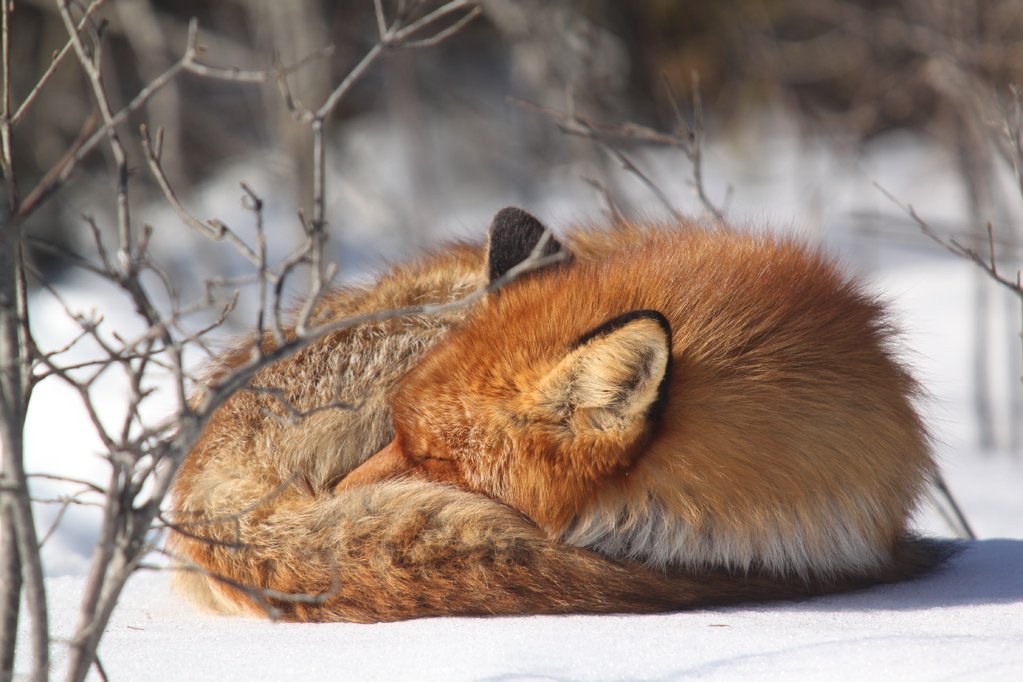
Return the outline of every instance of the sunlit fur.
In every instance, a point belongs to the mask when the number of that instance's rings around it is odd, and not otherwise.
[[[906,516],[931,469],[924,436],[910,403],[914,385],[884,349],[889,336],[880,308],[847,283],[826,260],[796,245],[680,226],[667,231],[634,225],[572,231],[566,240],[572,262],[530,275],[467,309],[361,325],[332,334],[255,375],[252,391],[240,391],[215,412],[175,481],[168,548],[179,559],[179,585],[196,602],[223,613],[273,614],[289,620],[373,622],[436,615],[654,611],[753,600],[799,597],[911,577],[935,564],[934,547],[902,540]],[[387,272],[376,282],[329,293],[317,308],[320,321],[422,303],[450,301],[486,284],[486,246],[453,245]],[[351,471],[393,438],[391,400],[400,429],[396,451],[415,475],[341,488]],[[671,363],[666,354],[668,334],[650,313],[579,345],[578,341],[610,318],[639,308],[661,313],[670,323]],[[207,372],[210,382],[247,360],[255,341],[235,343]]]
[[[414,470],[496,498],[525,513],[552,537],[611,556],[633,558],[660,568],[723,569],[828,580],[841,575],[869,576],[886,572],[905,539],[910,515],[934,471],[926,434],[913,406],[916,385],[894,356],[891,331],[882,306],[823,255],[790,239],[687,226],[620,225],[602,230],[577,230],[562,241],[579,258],[509,287],[475,311],[457,331],[430,352],[401,385],[393,404],[399,443]],[[550,407],[551,383],[579,384],[578,369],[556,377],[578,340],[607,321],[636,310],[658,311],[670,323],[672,356],[664,399],[617,425],[593,425],[571,396],[564,400],[577,411],[568,415]],[[605,373],[619,348],[593,367]],[[613,334],[588,344],[614,343]]]
[[[257,604],[229,586],[228,581],[306,595],[315,578],[292,584],[267,574],[272,562],[280,563],[277,572],[298,553],[316,553],[314,542],[303,528],[288,539],[264,520],[287,511],[312,522],[322,512],[321,526],[329,529],[332,511],[321,508],[332,486],[393,436],[388,402],[396,382],[419,357],[465,314],[462,308],[445,314],[413,317],[364,324],[328,335],[295,355],[258,373],[251,384],[280,394],[242,390],[231,397],[212,417],[201,438],[182,465],[173,490],[174,522],[181,532],[170,534],[168,546],[191,569],[178,572],[179,583],[197,602],[223,612],[260,610]],[[326,294],[313,320],[320,323],[404,306],[448,302],[464,296],[484,285],[485,250],[480,246],[454,245],[441,252],[388,272],[370,286],[344,288]],[[239,342],[208,370],[209,382],[248,359],[255,340]],[[261,342],[268,350],[276,346],[270,334]],[[253,556],[252,546],[261,548],[259,563]],[[294,328],[284,329],[290,339]],[[310,413],[298,418],[294,411]]]
[[[753,576],[739,581],[714,575],[672,575],[555,542],[517,510],[487,497],[421,480],[383,481],[335,495],[334,484],[393,436],[388,401],[399,378],[466,313],[459,308],[444,314],[365,324],[327,336],[305,350],[258,373],[251,386],[278,392],[242,391],[217,410],[183,464],[175,483],[168,548],[177,560],[176,582],[181,592],[201,606],[221,613],[271,615],[289,620],[374,622],[438,615],[600,612],[646,612],[778,596],[800,596],[819,592],[822,586],[799,583],[784,586]],[[319,307],[320,322],[415,304],[451,301],[483,286],[486,259],[483,246],[454,245],[415,262],[394,268],[373,284],[330,292]],[[250,356],[252,342],[235,344],[208,373],[211,382]],[[310,412],[302,419],[291,411]]]

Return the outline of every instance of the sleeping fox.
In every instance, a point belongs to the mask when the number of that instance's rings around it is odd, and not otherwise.
[[[892,335],[882,307],[821,254],[789,240],[684,224],[581,227],[555,242],[536,218],[513,207],[496,214],[487,246],[456,245],[391,271],[370,287],[338,290],[324,299],[316,314],[321,322],[414,304],[451,302],[507,275],[529,256],[553,260],[466,306],[344,329],[265,369],[216,413],[180,471],[174,493],[175,528],[169,545],[187,566],[180,583],[200,603],[227,612],[267,612],[291,620],[381,621],[434,615],[660,611],[754,600],[796,598],[914,577],[942,560],[943,548],[908,536],[908,519],[935,470],[925,430],[912,405],[917,386],[893,356]],[[254,340],[231,351],[210,374],[211,382],[249,356]]]

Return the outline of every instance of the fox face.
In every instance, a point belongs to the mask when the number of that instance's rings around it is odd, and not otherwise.
[[[342,489],[393,476],[412,475],[474,491],[503,502],[525,514],[553,538],[608,554],[659,565],[821,576],[874,571],[885,564],[905,532],[908,518],[933,469],[925,431],[912,406],[915,383],[894,359],[883,309],[820,254],[790,242],[681,225],[672,228],[624,225],[606,230],[569,233],[566,249],[584,256],[543,270],[492,295],[405,377],[391,400],[396,439],[341,482]]]
[[[626,477],[654,431],[657,410],[664,393],[670,359],[670,329],[666,319],[657,311],[641,310],[618,316],[566,345],[548,342],[532,345],[533,357],[519,358],[529,370],[525,373],[510,365],[477,374],[471,370],[451,377],[447,353],[438,353],[410,376],[393,403],[397,434],[391,453],[404,459],[398,464],[433,480],[449,482],[506,502],[556,534],[582,511],[581,507],[618,478]],[[421,403],[419,395],[431,396]]]

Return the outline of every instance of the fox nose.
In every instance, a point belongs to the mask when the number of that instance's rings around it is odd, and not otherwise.
[[[386,446],[361,464],[340,481],[335,488],[336,493],[378,481],[399,477],[412,471],[412,465],[402,451],[396,437]]]

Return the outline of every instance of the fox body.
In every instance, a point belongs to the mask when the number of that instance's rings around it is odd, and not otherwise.
[[[254,611],[268,603],[288,618],[304,620],[380,620],[459,613],[638,612],[808,595],[912,577],[937,562],[940,551],[907,536],[908,518],[934,470],[925,431],[912,405],[916,385],[893,357],[884,310],[820,254],[783,239],[683,226],[620,225],[570,231],[560,244],[545,240],[543,226],[523,211],[505,209],[495,218],[488,247],[456,246],[383,276],[373,287],[336,291],[319,306],[323,321],[423,302],[448,302],[501,277],[532,252],[568,257],[514,281],[470,306],[442,314],[368,323],[336,333],[267,369],[216,413],[182,468],[174,493],[179,531],[170,538],[174,550],[202,571],[185,573],[185,587],[196,599],[221,610]],[[249,351],[243,346],[224,357],[223,368],[243,362]]]

